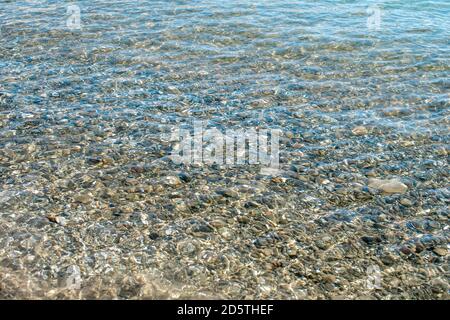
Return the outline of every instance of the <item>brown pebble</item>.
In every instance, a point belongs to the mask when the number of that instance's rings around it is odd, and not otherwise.
[[[329,274],[327,274],[322,277],[323,281],[327,282],[328,283],[334,283],[336,280],[336,276]]]
[[[433,249],[433,252],[438,255],[441,256],[446,256],[448,252],[447,248],[439,247],[437,247]]]
[[[47,218],[50,222],[57,223],[57,217],[53,215],[49,215],[48,217],[47,215]]]
[[[404,246],[400,248],[400,252],[406,255],[408,255],[412,253],[411,249],[405,246]]]

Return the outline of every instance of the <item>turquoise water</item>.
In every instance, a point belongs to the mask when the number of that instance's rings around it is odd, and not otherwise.
[[[264,1],[231,1],[106,1],[77,1],[81,15],[81,30],[69,30],[67,26],[67,4],[61,1],[1,1],[0,23],[2,35],[0,39],[1,91],[12,94],[15,102],[34,108],[45,105],[48,109],[97,108],[109,104],[136,109],[173,108],[182,102],[203,104],[205,109],[219,107],[226,113],[266,96],[283,104],[307,103],[348,104],[353,105],[359,100],[385,108],[392,98],[410,103],[412,108],[421,103],[445,103],[448,98],[449,18],[450,6],[447,1]],[[367,28],[368,8],[376,3],[382,12],[378,30]],[[418,118],[414,126],[423,127]],[[169,87],[176,88],[176,94],[170,92]],[[270,94],[276,87],[277,95]],[[371,113],[371,108],[360,113]],[[227,100],[225,107],[220,100]]]
[[[71,122],[84,117],[78,112],[90,112],[100,120],[117,119],[131,120],[141,128],[156,127],[164,131],[170,130],[167,124],[190,123],[199,118],[223,129],[253,125],[264,115],[266,125],[287,131],[292,129],[289,117],[294,112],[306,112],[312,117],[333,116],[338,122],[292,130],[314,134],[324,130],[335,130],[364,123],[409,134],[434,134],[447,135],[449,73],[449,2],[443,1],[275,1],[168,1],[79,1],[80,29],[70,29],[67,22],[71,13],[67,11],[68,4],[58,1],[2,1],[0,51],[0,91],[5,94],[2,110],[15,119],[2,131],[20,126],[23,115],[43,114],[55,120],[42,126],[59,126],[59,119]],[[128,138],[142,136],[145,132],[136,132]],[[159,137],[159,132],[148,132],[144,134]],[[61,129],[67,130],[66,123],[61,123]],[[385,116],[393,112],[401,116]],[[379,10],[378,23],[374,13]]]

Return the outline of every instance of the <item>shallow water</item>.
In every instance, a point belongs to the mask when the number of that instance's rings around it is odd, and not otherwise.
[[[81,29],[71,29],[66,3],[62,1],[0,1],[0,220],[2,274],[17,273],[17,283],[2,295],[35,297],[80,294],[77,290],[62,290],[68,267],[78,266],[84,285],[81,297],[99,297],[108,293],[87,290],[96,280],[113,289],[112,297],[128,298],[148,295],[168,297],[205,295],[232,298],[331,298],[336,296],[390,298],[441,298],[448,294],[448,254],[448,217],[448,196],[450,12],[449,1],[377,1],[381,16],[377,21],[372,1],[217,1],[78,1]],[[281,178],[261,175],[257,166],[245,165],[231,167],[178,165],[166,159],[173,146],[166,134],[177,127],[191,127],[196,119],[220,130],[257,127],[282,130],[280,145]],[[409,189],[405,194],[384,194],[368,188],[370,177],[401,180]],[[375,293],[365,286],[367,266],[378,265],[383,275],[383,289]],[[169,293],[147,292],[148,281],[170,288]],[[17,287],[30,276],[37,287],[22,293]],[[114,280],[128,276],[136,280],[126,283]],[[166,180],[181,173],[182,181]],[[64,223],[53,223],[56,217],[64,217]],[[425,244],[416,249],[421,238]]]

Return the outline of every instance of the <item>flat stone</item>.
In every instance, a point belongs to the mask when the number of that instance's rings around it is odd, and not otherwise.
[[[229,189],[220,189],[215,192],[218,193],[218,194],[224,196],[222,197],[232,198],[236,198],[238,197],[238,193],[236,191]]]
[[[391,254],[385,254],[381,257],[381,261],[384,262],[382,263],[389,266],[394,264],[396,261],[396,257]]]
[[[91,197],[89,195],[85,194],[79,194],[81,195],[77,195],[74,197],[74,201],[79,203],[86,204],[90,203],[91,201]]]
[[[368,236],[365,236],[361,237],[361,240],[367,244],[370,245],[372,245],[376,243],[380,243],[381,242],[381,238],[377,237]]]
[[[165,184],[169,185],[170,186],[177,186],[181,184],[181,181],[179,177],[175,176],[166,176],[164,180]]]
[[[408,189],[408,187],[404,184],[398,180],[394,179],[386,180],[374,178],[370,178],[368,184],[369,187],[375,189],[382,191],[385,193],[405,193]]]
[[[405,206],[409,206],[408,207],[413,205],[412,201],[408,199],[404,198],[403,197],[400,201],[400,205],[401,204]]]
[[[408,255],[412,253],[412,250],[406,246],[404,246],[399,249],[401,253],[402,253],[406,255]]]
[[[65,226],[67,224],[67,220],[63,217],[58,217],[60,216],[56,217],[55,222],[62,226]]]
[[[192,179],[192,177],[188,174],[184,172],[180,172],[178,176],[180,180],[181,179],[184,182],[190,182]]]
[[[361,136],[359,135],[366,135],[368,132],[367,128],[363,126],[358,126],[356,127],[352,130],[352,133],[355,135]]]
[[[62,225],[60,226],[65,226],[67,222],[65,218],[63,217],[52,215],[48,215],[47,218],[50,222],[56,223]]]
[[[226,226],[227,225],[226,221],[225,221],[222,219],[216,219],[212,221],[211,220],[210,225],[216,228],[221,228]]]
[[[448,252],[447,248],[439,247],[437,247],[433,249],[433,252],[438,255],[441,256],[446,256]]]
[[[334,283],[336,280],[336,276],[335,276],[331,274],[327,274],[322,277],[322,280],[327,283]]]

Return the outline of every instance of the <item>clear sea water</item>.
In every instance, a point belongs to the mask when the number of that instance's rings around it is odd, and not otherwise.
[[[11,1],[2,0],[0,14],[0,91],[11,94],[15,103],[30,111],[34,108],[61,110],[94,108],[99,113],[104,105],[114,105],[118,116],[127,110],[164,110],[159,118],[178,117],[170,112],[183,104],[190,104],[195,111],[218,110],[225,117],[236,110],[261,102],[261,109],[278,105],[324,104],[340,113],[346,113],[344,105],[348,105],[353,117],[374,117],[375,110],[398,105],[420,111],[406,120],[394,119],[395,124],[414,130],[429,129],[422,117],[428,106],[448,106],[450,5],[446,0],[425,1],[303,1],[272,0],[250,1],[237,0],[173,1]],[[70,15],[66,7],[76,4],[80,10],[80,30],[70,30],[67,23]],[[437,107],[430,119],[446,115],[446,108]],[[364,103],[369,108],[358,108],[356,116],[353,106]],[[378,21],[374,9],[379,8],[380,15]],[[264,96],[272,102],[264,106]],[[367,25],[371,15],[373,26]],[[383,119],[386,124],[394,120]]]
[[[381,254],[395,252],[395,267],[382,266],[383,271],[399,266],[394,275],[385,273],[386,297],[436,297],[436,290],[427,288],[430,279],[443,276],[445,249],[432,253],[433,242],[448,246],[448,184],[450,57],[450,0],[361,1],[287,0],[94,1],[0,1],[0,243],[1,266],[13,270],[25,270],[38,279],[56,281],[60,271],[78,265],[84,279],[116,272],[158,270],[173,283],[189,284],[192,292],[203,289],[228,298],[305,298],[306,287],[314,297],[325,298],[341,289],[344,296],[364,281],[368,261],[380,261]],[[222,129],[261,126],[283,130],[281,164],[290,175],[273,181],[248,167],[221,171],[216,168],[181,168],[193,177],[175,186],[164,186],[166,176],[182,170],[160,160],[171,147],[161,134],[199,119]],[[366,187],[368,176],[382,178],[398,178],[408,186],[408,193],[397,195],[379,195]],[[420,248],[424,261],[434,268],[426,279],[419,266],[398,252],[406,244],[415,243],[426,233],[425,244]],[[330,271],[351,269],[348,286],[323,285],[316,271],[318,265]],[[325,246],[323,238],[336,241],[330,249],[344,252],[346,258],[314,260]],[[216,191],[224,187],[240,191],[222,199]],[[202,220],[227,226],[220,232],[197,222]],[[28,239],[38,247],[34,252],[23,244]],[[55,225],[59,220],[48,214],[64,217],[67,224]],[[199,239],[187,231],[194,229],[205,237]],[[145,168],[147,163],[156,163],[161,168]],[[274,254],[281,262],[273,266]],[[277,269],[267,273],[267,266]]]

